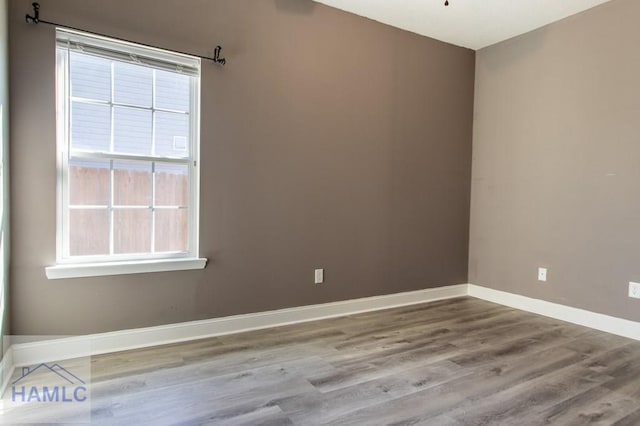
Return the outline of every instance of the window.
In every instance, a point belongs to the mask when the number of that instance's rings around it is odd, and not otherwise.
[[[204,267],[204,259],[198,259],[198,152],[200,59],[68,30],[57,29],[58,185],[57,265],[46,269],[50,278],[109,274]]]

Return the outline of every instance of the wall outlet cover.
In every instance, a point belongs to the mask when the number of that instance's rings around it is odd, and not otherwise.
[[[547,280],[547,268],[538,267],[538,280],[542,282],[546,282]]]
[[[323,283],[324,279],[324,270],[322,269],[315,269],[314,278],[314,282],[315,284],[319,284]]]
[[[633,282],[629,282],[629,291],[628,295],[631,299],[632,298],[640,299],[640,283]]]

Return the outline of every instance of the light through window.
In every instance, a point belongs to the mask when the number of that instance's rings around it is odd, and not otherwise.
[[[182,257],[197,257],[198,181],[199,59],[71,31],[57,29],[59,172],[58,262],[109,261]]]

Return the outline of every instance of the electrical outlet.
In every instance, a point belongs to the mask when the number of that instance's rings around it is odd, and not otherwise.
[[[314,279],[314,283],[316,284],[320,284],[323,283],[324,279],[324,270],[322,269],[315,269]]]
[[[542,282],[546,282],[547,280],[547,268],[538,267],[538,280]]]
[[[632,298],[640,299],[640,283],[633,282],[629,282],[629,291],[628,295],[631,299]]]

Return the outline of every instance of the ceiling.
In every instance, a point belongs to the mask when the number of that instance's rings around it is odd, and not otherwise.
[[[449,0],[450,5],[445,7],[444,0],[314,0],[321,3],[403,29],[450,43],[476,50],[527,32],[606,2],[611,0]]]

